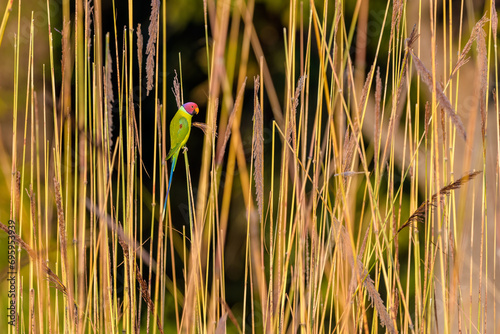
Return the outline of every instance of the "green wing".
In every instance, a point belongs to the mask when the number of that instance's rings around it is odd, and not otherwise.
[[[186,119],[181,113],[177,112],[170,124],[171,148],[167,156],[167,160],[171,158],[174,154],[178,153],[185,144],[186,143],[190,133],[190,123],[188,119]]]

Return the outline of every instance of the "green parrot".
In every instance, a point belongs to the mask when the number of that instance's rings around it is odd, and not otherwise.
[[[191,127],[191,121],[193,114],[198,114],[199,109],[196,103],[188,102],[181,106],[172,119],[170,125],[170,129],[171,147],[166,159],[167,160],[172,158],[172,164],[170,172],[170,176],[168,182],[168,188],[164,204],[162,220],[165,218],[165,215],[168,197],[172,181],[172,177],[180,151],[184,146],[189,138]]]

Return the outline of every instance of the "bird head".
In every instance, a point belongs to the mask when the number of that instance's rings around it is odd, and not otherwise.
[[[188,103],[183,104],[183,108],[191,115],[196,114],[198,114],[199,110],[199,109],[196,103],[190,102],[186,102]]]

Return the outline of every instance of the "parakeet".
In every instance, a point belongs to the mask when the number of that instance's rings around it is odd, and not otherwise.
[[[171,147],[166,159],[167,160],[172,158],[171,168],[168,183],[168,187],[163,210],[163,214],[162,221],[165,217],[165,215],[168,197],[172,181],[172,177],[180,151],[184,146],[189,138],[191,127],[191,121],[193,114],[197,114],[199,111],[197,104],[192,102],[187,102],[181,106],[172,119],[170,125],[170,129]]]

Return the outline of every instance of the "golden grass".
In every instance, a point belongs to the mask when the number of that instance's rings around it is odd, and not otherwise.
[[[14,327],[2,316],[0,326],[9,332],[94,333],[297,333],[365,333],[494,332],[497,325],[497,232],[500,185],[500,114],[498,105],[497,16],[493,0],[478,14],[464,2],[387,2],[385,7],[373,1],[291,2],[279,16],[285,24],[273,51],[283,50],[283,60],[273,61],[259,15],[266,4],[253,1],[202,1],[195,10],[203,12],[205,44],[188,43],[207,59],[168,56],[167,28],[169,3],[151,0],[148,35],[143,37],[132,0],[128,2],[128,13],[118,12],[113,1],[113,31],[103,31],[102,1],[62,1],[62,33],[55,35],[48,0],[45,14],[49,32],[35,30],[39,16],[32,14],[27,43],[21,37],[21,6],[9,1],[0,28],[0,47],[13,57],[12,123],[1,128],[11,130],[10,156],[0,146],[0,158],[12,164],[2,169],[10,197],[9,217],[17,226],[13,235],[2,219],[0,228],[16,246],[16,297],[8,297],[10,268],[3,261],[0,305],[5,310],[15,300],[17,313]],[[204,140],[196,144],[191,137],[183,154],[186,171],[177,173],[164,220],[161,216],[167,182],[166,154],[170,119],[181,103],[195,96],[205,118],[193,123]],[[194,65],[203,66],[208,78],[198,87],[187,87],[185,77]],[[39,34],[48,35],[50,70],[46,72],[36,50]],[[12,46],[5,42],[12,5],[17,11],[17,33]],[[61,52],[54,50],[53,38],[61,39]],[[126,14],[127,27],[116,20]],[[281,25],[265,22],[267,30]],[[178,62],[172,76],[166,74]]]

